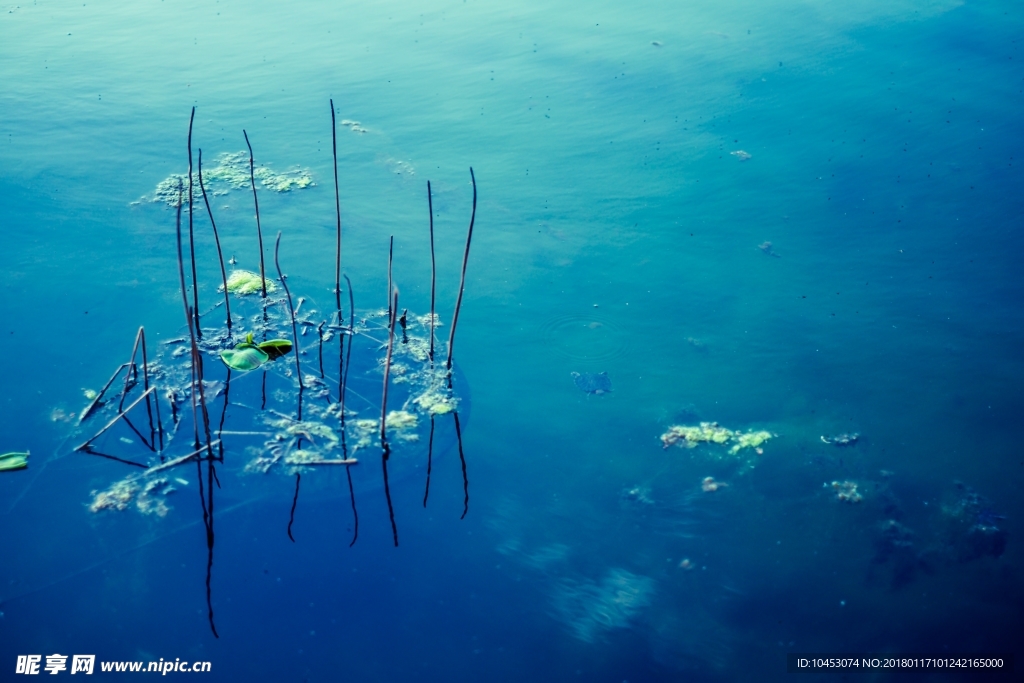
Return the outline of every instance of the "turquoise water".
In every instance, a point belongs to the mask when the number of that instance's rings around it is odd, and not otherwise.
[[[1013,2],[968,2],[576,3],[24,3],[0,14],[1,131],[0,178],[3,386],[0,451],[32,451],[28,470],[0,474],[0,668],[23,654],[96,654],[98,660],[207,659],[213,680],[779,680],[790,652],[1002,652],[1020,649],[1020,433],[1024,284],[1021,279],[1022,9]],[[245,149],[245,128],[259,164],[309,169],[315,187],[259,196],[267,259],[277,230],[290,287],[329,308],[333,296],[335,227],[329,97],[336,106],[345,270],[353,282],[357,313],[386,306],[388,237],[395,236],[394,273],[405,307],[425,313],[431,292],[425,181],[434,191],[439,315],[452,319],[475,173],[480,197],[455,354],[473,410],[462,431],[472,501],[464,520],[460,463],[451,448],[436,462],[426,511],[418,474],[391,487],[403,542],[394,549],[374,458],[352,470],[362,480],[359,541],[349,549],[352,522],[347,491],[324,491],[298,502],[294,545],[285,533],[293,489],[289,479],[259,495],[224,489],[211,588],[220,639],[209,632],[205,598],[206,547],[199,507],[181,496],[165,519],[89,511],[90,492],[125,474],[120,465],[74,452],[74,415],[126,357],[141,324],[154,348],[183,332],[172,208],[148,200],[159,181],[187,170],[187,118],[196,106],[193,145],[205,158]],[[704,421],[776,434],[758,455],[711,446],[663,449],[658,437],[671,426]],[[243,268],[258,269],[250,193],[233,189],[213,202],[224,248]],[[196,214],[200,301],[213,306],[219,270],[205,213]],[[965,530],[975,523],[998,528],[1006,547],[971,552]],[[590,396],[576,388],[570,373],[608,372],[614,391]],[[839,502],[831,482],[857,482],[860,503]],[[824,445],[821,436],[860,433],[854,446]],[[704,493],[708,475],[729,486]]]

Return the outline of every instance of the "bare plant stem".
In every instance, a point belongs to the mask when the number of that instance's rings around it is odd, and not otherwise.
[[[219,236],[208,197],[203,180],[202,167],[202,151],[200,147],[198,162],[198,173],[199,181],[204,201],[212,226],[221,271],[226,311],[226,321],[229,339],[231,335],[232,323],[230,311],[229,293],[228,291],[226,273]]]
[[[336,289],[335,287],[337,309],[339,312],[339,325],[340,323],[340,312],[341,308],[340,297],[341,259],[342,243],[342,229],[340,207],[340,196],[338,176],[336,134],[335,111],[333,104],[333,99],[330,99],[332,127],[332,146],[334,169],[334,178],[336,201],[337,231],[336,244]]]
[[[429,357],[432,365],[434,358],[434,340],[435,318],[435,304],[436,272],[433,223],[432,198],[431,185],[429,179],[427,182],[430,237],[431,271],[431,293],[430,316],[430,338]]]
[[[473,197],[472,212],[467,237],[462,268],[460,284],[457,300],[454,312],[449,336],[446,366],[449,371],[449,377],[452,366],[452,362],[454,339],[465,286],[466,273],[475,218],[477,202],[477,192],[475,180],[475,176],[471,166],[470,170],[473,189]]]
[[[251,146],[246,132],[243,128],[243,132],[250,154],[250,177],[254,200],[260,255],[261,294],[263,299],[267,299],[264,261],[264,253],[259,211],[257,194],[254,177],[254,160]]]

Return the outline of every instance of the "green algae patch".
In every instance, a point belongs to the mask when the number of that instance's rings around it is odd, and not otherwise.
[[[251,185],[248,153],[244,151],[230,153],[222,153],[215,158],[213,165],[203,167],[203,182],[209,195],[222,196],[233,190],[248,189]],[[308,188],[316,185],[309,169],[298,167],[279,173],[272,171],[268,165],[260,165],[253,170],[253,175],[262,189],[281,193]],[[186,207],[188,203],[188,174],[184,173],[171,175],[158,183],[152,196],[142,198],[157,203],[162,203],[175,208],[179,200],[179,181],[182,189],[181,201]],[[193,170],[193,201],[197,210],[204,207],[197,171]]]
[[[737,432],[733,434],[734,445],[729,450],[729,454],[738,454],[742,448],[751,448],[758,449],[766,442],[776,435],[763,430],[761,431],[753,431],[745,433],[741,433]]]
[[[715,422],[702,422],[697,426],[671,426],[667,432],[661,435],[661,439],[665,448],[674,445],[687,448],[694,448],[701,443],[711,443],[724,444],[733,438],[734,433],[730,430],[720,426]]]
[[[261,292],[261,278],[259,274],[244,270],[233,270],[229,276],[227,282],[227,286],[228,292],[244,296]],[[263,278],[268,293],[276,291],[276,284],[271,280]]]
[[[674,445],[683,448],[691,449],[705,443],[723,445],[730,445],[727,452],[731,455],[736,456],[746,449],[753,449],[757,455],[763,454],[763,444],[778,435],[763,430],[742,432],[731,430],[721,426],[716,422],[702,422],[696,426],[674,425],[660,436],[664,448],[668,448]]]
[[[12,452],[0,455],[0,471],[12,471],[28,468],[28,462],[29,452]]]
[[[457,407],[457,400],[438,391],[430,391],[417,397],[413,401],[419,408],[431,415],[441,415],[450,413],[455,411]]]

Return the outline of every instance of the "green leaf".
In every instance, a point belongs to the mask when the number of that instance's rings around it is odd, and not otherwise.
[[[271,360],[278,358],[285,355],[291,351],[293,346],[291,341],[280,339],[266,340],[256,346],[268,355]]]
[[[27,460],[29,456],[29,452],[12,452],[0,455],[0,471],[11,471],[28,468]]]
[[[221,351],[220,356],[225,365],[232,369],[244,372],[256,369],[269,360],[270,356],[259,348],[251,345],[240,344],[234,349]]]

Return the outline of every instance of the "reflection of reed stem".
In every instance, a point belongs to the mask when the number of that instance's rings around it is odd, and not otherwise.
[[[477,203],[477,191],[475,181],[475,176],[471,167],[470,170],[473,189],[473,199],[471,219],[469,226],[462,268],[460,284],[457,300],[452,321],[448,344],[448,349],[446,365],[449,372],[452,367],[452,360],[455,332],[461,306],[465,284],[466,273],[475,218],[476,207]]]
[[[302,422],[302,396],[304,387],[299,357],[299,347],[297,337],[297,330],[294,310],[290,293],[285,277],[280,268],[279,261],[279,248],[281,236],[281,232],[279,231],[276,239],[274,257],[275,264],[278,274],[286,293],[293,333],[293,352],[295,356],[296,370],[299,388],[298,397],[297,417],[298,421]]]
[[[394,327],[396,321],[399,297],[398,289],[394,288],[393,301],[388,301],[393,312],[390,318],[388,343],[385,361],[381,411],[381,421],[380,433],[382,448],[382,464],[385,490],[391,524],[393,533],[394,545],[398,547],[398,535],[391,496],[389,487],[387,463],[390,456],[390,449],[386,436],[386,410],[390,367],[394,341]]]
[[[296,472],[296,485],[291,508],[289,521],[287,529],[287,535],[294,544],[295,540],[292,534],[292,528],[294,521],[295,512],[299,495],[301,478],[300,472]]]
[[[198,168],[198,173],[199,181],[204,201],[211,223],[215,240],[220,267],[222,274],[226,312],[227,329],[229,338],[231,334],[232,322],[230,312],[229,294],[228,291],[226,273],[218,231],[214,219],[203,180],[202,167],[202,151],[200,147],[199,151]]]
[[[257,194],[254,177],[254,160],[251,146],[245,130],[243,128],[243,132],[250,154],[250,172],[251,184],[254,200],[260,255],[261,294],[263,299],[266,299],[266,289],[263,245]]]
[[[432,451],[435,423],[433,414],[430,415],[430,431],[428,445],[428,464],[427,468],[425,492],[423,500],[423,505],[426,509],[429,493],[430,481],[432,466]]]
[[[460,519],[464,518],[468,512],[469,497],[467,467],[464,455],[460,423],[458,413],[459,412],[455,411],[453,413],[456,432],[464,486],[464,509]]]

